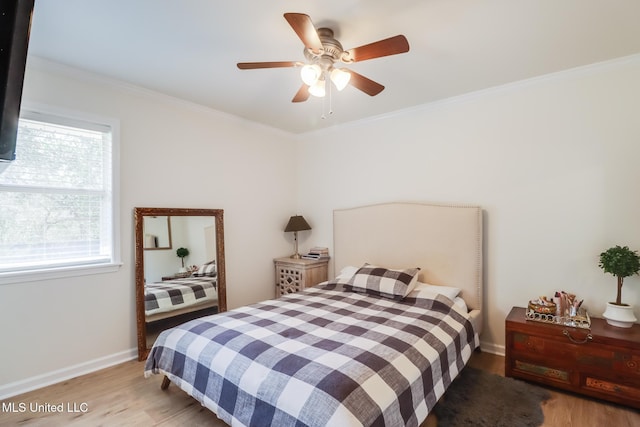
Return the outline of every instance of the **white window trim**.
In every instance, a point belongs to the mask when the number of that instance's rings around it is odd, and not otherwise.
[[[121,256],[120,208],[120,123],[118,119],[104,116],[95,115],[50,105],[32,102],[23,99],[20,113],[27,112],[34,114],[47,114],[81,121],[87,123],[95,123],[98,127],[107,125],[111,128],[112,158],[112,225],[113,259],[111,263],[76,265],[72,266],[18,271],[0,273],[0,285],[24,282],[42,281],[79,276],[117,272],[122,265]]]
[[[88,265],[80,265],[68,267],[62,267],[27,271],[0,273],[0,285],[27,282],[52,280],[56,279],[79,276],[117,272],[123,264],[119,263]]]

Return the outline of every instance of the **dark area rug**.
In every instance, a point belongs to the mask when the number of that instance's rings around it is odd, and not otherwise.
[[[457,427],[461,426],[488,427],[533,427],[540,426],[545,419],[541,409],[541,403],[550,397],[550,393],[545,389],[522,381],[485,372],[474,368],[466,367],[451,385],[434,409],[439,427]]]

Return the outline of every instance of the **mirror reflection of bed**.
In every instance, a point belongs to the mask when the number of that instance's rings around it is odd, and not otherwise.
[[[160,333],[165,330],[179,325],[193,319],[209,315],[218,313],[218,309],[217,305],[210,306],[212,307],[192,311],[182,314],[175,313],[168,317],[153,321],[146,321],[146,348],[150,349]]]
[[[138,339],[139,359],[143,359],[160,332],[195,318],[226,311],[226,294],[224,266],[223,210],[212,209],[135,208],[136,236],[136,303],[138,323]],[[179,254],[189,253],[181,258]]]

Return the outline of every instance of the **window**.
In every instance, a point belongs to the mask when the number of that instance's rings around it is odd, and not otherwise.
[[[103,123],[41,112],[23,111],[19,122],[15,161],[0,176],[0,277],[37,273],[66,272],[91,268],[102,266],[113,266],[119,262],[116,207],[114,195],[114,132],[118,125],[107,120]]]

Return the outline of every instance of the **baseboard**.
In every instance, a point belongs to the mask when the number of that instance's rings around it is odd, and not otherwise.
[[[0,400],[8,398],[57,383],[119,364],[132,360],[137,358],[137,349],[131,349],[117,353],[58,370],[0,386]]]
[[[488,342],[484,342],[480,341],[480,347],[481,351],[489,353],[498,355],[503,356],[505,355],[505,346],[503,345],[499,345],[492,343]]]

